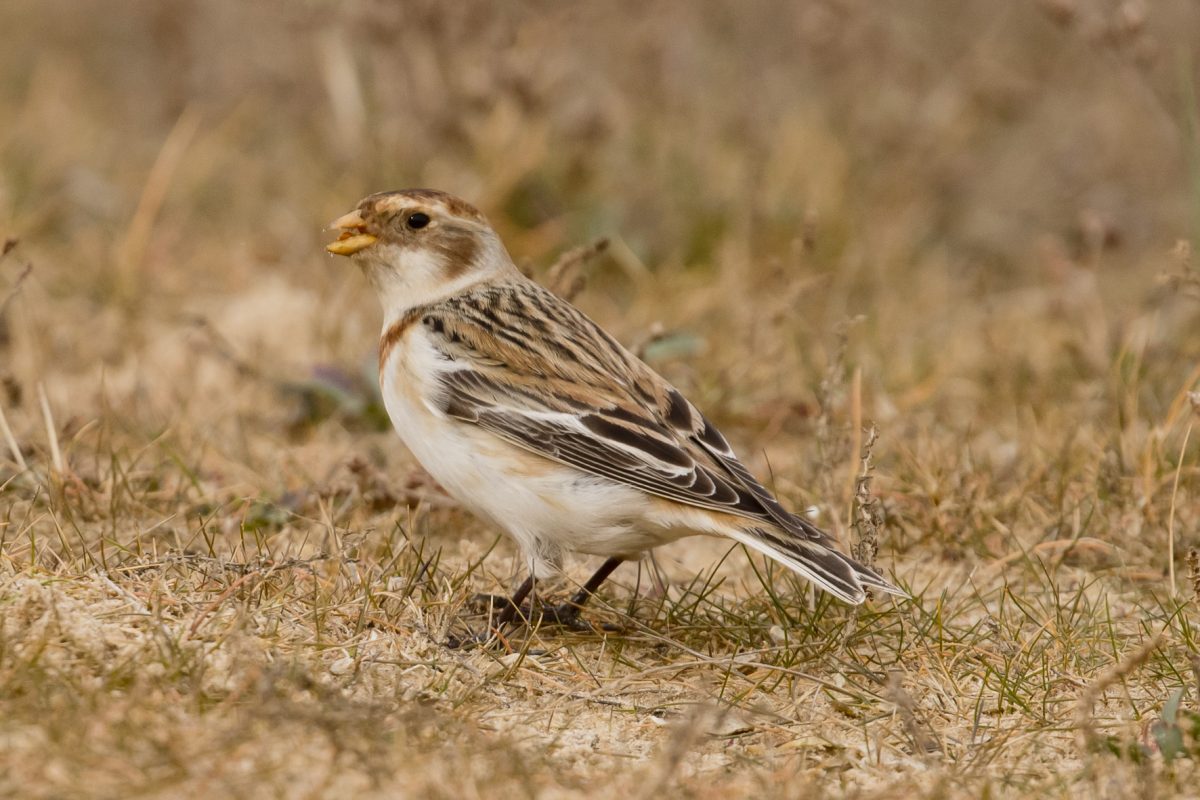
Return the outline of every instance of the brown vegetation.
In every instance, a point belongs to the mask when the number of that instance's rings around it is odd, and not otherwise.
[[[1200,296],[1192,251],[1200,231],[1200,10],[1184,0],[686,2],[570,4],[256,2],[14,0],[0,10],[0,445],[0,795],[25,796],[799,797],[1112,796],[1195,794],[1200,735],[1195,549],[1200,548],[1195,394],[1200,376]],[[324,225],[369,191],[425,185],[457,193],[486,212],[517,258],[633,346],[718,422],[758,474],[913,592],[913,602],[844,607],[743,552],[712,541],[683,541],[617,573],[589,618],[622,626],[622,633],[519,632],[507,650],[449,651],[445,637],[481,622],[470,595],[508,589],[518,571],[511,547],[432,486],[389,431],[372,386],[378,311],[359,274],[323,254]],[[560,590],[589,572],[579,561]]]

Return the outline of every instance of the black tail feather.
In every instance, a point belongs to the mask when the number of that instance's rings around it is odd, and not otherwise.
[[[783,532],[754,527],[746,527],[733,537],[744,544],[780,562],[808,578],[820,587],[846,602],[853,604],[860,604],[866,597],[866,587],[906,598],[907,593],[890,583],[874,570],[835,550],[827,536],[807,523],[818,536],[805,540]]]

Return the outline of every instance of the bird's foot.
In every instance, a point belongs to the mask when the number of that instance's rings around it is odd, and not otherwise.
[[[536,611],[536,617],[531,618],[535,627],[546,625],[559,627],[578,632],[592,632],[596,630],[593,625],[581,618],[581,607],[571,601],[558,604],[540,604]]]
[[[501,614],[515,608],[512,600],[508,596],[483,593],[473,594],[466,603],[473,611],[489,613],[489,615]]]
[[[490,616],[497,616],[500,628],[505,627],[507,623],[525,622],[535,629],[542,626],[553,626],[579,632],[595,632],[598,628],[581,618],[581,606],[574,602],[565,602],[557,604],[540,603],[532,607],[527,603],[516,607],[510,598],[504,596],[487,594],[477,594],[470,599],[470,605],[479,610],[488,612]],[[615,630],[612,626],[604,625],[599,630]],[[486,640],[490,634],[476,634]]]
[[[463,649],[469,649],[486,645],[495,636],[497,632],[489,628],[488,629],[462,635],[449,635],[446,640],[445,645],[448,649],[454,650]]]

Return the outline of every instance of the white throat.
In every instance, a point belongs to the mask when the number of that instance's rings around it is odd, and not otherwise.
[[[473,285],[502,276],[509,270],[516,271],[505,251],[484,251],[473,264],[462,269],[459,274],[451,278],[447,276],[447,267],[438,253],[426,249],[408,248],[387,245],[381,248],[372,247],[358,258],[365,274],[377,293],[383,310],[385,329],[412,308],[437,302],[460,293]]]

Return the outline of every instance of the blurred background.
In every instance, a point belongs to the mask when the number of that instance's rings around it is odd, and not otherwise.
[[[1200,363],[1200,35],[1200,5],[1192,0],[673,0],[605,3],[345,0],[0,0],[0,733],[0,793],[26,797],[111,796],[315,795],[392,796],[594,796],[598,785],[629,796],[674,796],[666,780],[679,766],[692,797],[954,795],[1123,796],[1189,790],[1188,769],[1153,760],[1199,667],[1192,610],[1200,589],[1200,505],[1196,500]],[[522,268],[567,295],[680,388],[723,429],[749,466],[793,508],[811,510],[834,535],[913,592],[913,601],[845,608],[713,540],[687,540],[655,552],[656,568],[622,567],[589,612],[621,624],[619,636],[546,635],[547,657],[446,650],[446,636],[484,623],[465,603],[473,592],[502,592],[522,570],[509,544],[438,491],[398,443],[376,401],[374,367],[380,310],[357,269],[325,253],[326,225],[372,191],[425,186],[458,194],[488,215]],[[1097,696],[1096,726],[1128,767],[1116,784],[1076,744]],[[711,731],[686,709],[720,701],[764,713]]]
[[[1180,411],[1180,391],[1200,349],[1190,248],[1200,228],[1200,149],[1196,87],[1200,7],[1190,2],[1055,0],[878,3],[867,0],[526,4],[407,2],[32,2],[8,0],[0,14],[0,231],[17,242],[0,266],[0,289],[8,293],[32,264],[6,314],[0,368],[14,428],[39,429],[32,389],[42,382],[57,416],[78,426],[109,413],[142,438],[170,429],[194,453],[211,444],[254,476],[241,492],[307,483],[313,474],[280,467],[279,447],[305,465],[307,436],[331,413],[358,430],[383,431],[359,365],[370,364],[379,312],[359,275],[322,251],[325,224],[371,191],[425,185],[458,194],[488,213],[520,264],[539,276],[567,249],[610,239],[577,302],[685,388],[747,447],[793,478],[798,496],[833,458],[853,466],[854,425],[874,419],[884,427],[884,458],[918,463],[925,435],[963,442],[1005,467],[1039,425],[1066,432],[1084,424],[1148,426]],[[812,433],[826,411],[849,438],[833,457],[773,436]],[[1126,465],[1122,441],[1095,440]]]

